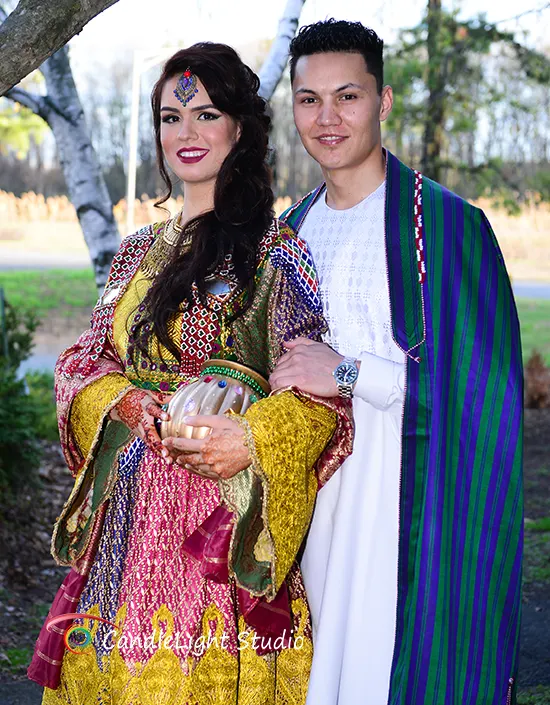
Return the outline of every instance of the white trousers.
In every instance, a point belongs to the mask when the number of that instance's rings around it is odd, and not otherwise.
[[[319,492],[312,522],[301,565],[313,620],[314,653],[307,705],[387,705],[396,623],[400,458],[401,450],[401,405],[394,405],[391,410],[381,411],[355,396],[354,409],[356,431],[353,454]]]

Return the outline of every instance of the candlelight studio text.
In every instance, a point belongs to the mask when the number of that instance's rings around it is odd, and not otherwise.
[[[179,651],[183,650],[199,658],[211,647],[220,648],[227,650],[230,644],[230,636],[224,633],[219,637],[215,635],[194,637],[187,632],[182,640],[180,633],[166,635],[161,631],[158,635],[155,629],[150,636],[143,638],[139,636],[133,637],[122,634],[116,641],[113,637],[117,630],[112,628],[103,637],[101,641],[102,651],[110,651],[116,647],[122,649],[143,648],[144,651],[152,651],[163,648]],[[249,648],[275,651],[283,649],[286,639],[286,631],[281,635],[275,638],[269,637],[261,637],[249,631],[245,631],[238,634],[237,650],[242,651]],[[304,640],[302,636],[292,637],[292,648],[302,650]]]

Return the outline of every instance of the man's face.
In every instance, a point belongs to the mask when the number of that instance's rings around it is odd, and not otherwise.
[[[363,56],[355,53],[334,53],[330,52],[301,57],[296,64],[293,86],[293,106],[295,122],[304,146],[308,152],[325,170],[348,169],[361,166],[381,142],[380,122],[386,119],[392,108],[392,93],[390,87],[384,87],[381,97],[377,92],[376,79],[369,73]]]

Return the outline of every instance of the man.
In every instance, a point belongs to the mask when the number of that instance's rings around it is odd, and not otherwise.
[[[303,27],[292,43],[290,63],[296,125],[305,148],[322,167],[325,183],[292,207],[282,216],[309,243],[320,279],[324,310],[330,329],[324,344],[302,339],[291,341],[270,379],[273,389],[295,386],[324,397],[353,395],[356,430],[353,453],[320,491],[301,563],[313,619],[314,657],[307,705],[504,705],[515,701],[518,653],[522,541],[522,364],[517,314],[502,256],[485,214],[442,187],[410,169],[382,147],[380,126],[392,109],[392,89],[383,85],[383,41],[360,24],[330,20]]]

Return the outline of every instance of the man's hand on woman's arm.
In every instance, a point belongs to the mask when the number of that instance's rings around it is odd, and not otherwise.
[[[338,396],[338,389],[333,374],[337,366],[343,361],[344,357],[338,353],[325,343],[316,342],[306,338],[297,338],[283,344],[287,349],[286,353],[282,355],[269,379],[270,384],[273,391],[294,386],[307,393],[321,397],[328,398]]]

